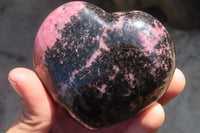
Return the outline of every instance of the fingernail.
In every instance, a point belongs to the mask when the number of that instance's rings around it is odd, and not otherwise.
[[[21,98],[21,92],[20,94],[21,89],[20,91],[18,84],[10,79],[9,77],[8,79],[11,85]]]

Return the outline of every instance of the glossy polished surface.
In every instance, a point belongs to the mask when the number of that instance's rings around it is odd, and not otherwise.
[[[88,128],[93,129],[113,125],[129,118],[133,116],[153,102],[159,99],[165,92],[171,80],[175,67],[175,55],[173,43],[168,33],[159,21],[150,15],[140,11],[136,11],[110,14],[91,4],[83,2],[71,2],[61,6],[49,15],[40,28],[36,37],[34,49],[34,64],[37,73],[47,89],[56,102],[57,102],[71,114],[71,116]]]

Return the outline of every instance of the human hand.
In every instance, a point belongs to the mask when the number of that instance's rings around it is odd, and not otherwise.
[[[175,72],[172,80],[168,89],[159,101],[155,103],[145,110],[141,112],[134,117],[128,120],[113,126],[97,130],[91,131],[85,128],[79,124],[68,115],[56,104],[52,100],[49,96],[40,80],[36,74],[36,73],[32,71],[25,68],[14,68],[9,74],[9,80],[11,84],[16,91],[20,95],[23,107],[17,119],[7,132],[8,133],[48,133],[46,132],[55,133],[67,133],[65,132],[74,133],[153,133],[157,131],[162,125],[164,120],[165,114],[162,105],[164,105],[176,96],[181,93],[185,85],[185,79],[183,73],[177,68]]]

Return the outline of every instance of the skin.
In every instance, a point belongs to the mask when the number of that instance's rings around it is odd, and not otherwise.
[[[128,120],[113,126],[97,130],[91,131],[85,128],[78,123],[74,120],[68,115],[58,106],[52,100],[49,96],[41,82],[36,73],[28,69],[24,68],[14,68],[9,74],[9,80],[11,84],[15,90],[19,95],[23,104],[23,107],[17,119],[7,132],[8,133],[48,133],[46,132],[55,133],[115,133],[155,133],[162,125],[164,121],[165,115],[164,108],[163,110],[163,105],[167,104],[171,100],[179,94],[180,94],[183,89],[185,85],[185,78],[182,72],[178,68],[175,72],[173,78],[169,87],[166,92],[158,102],[156,102],[146,109],[138,114],[134,117]]]

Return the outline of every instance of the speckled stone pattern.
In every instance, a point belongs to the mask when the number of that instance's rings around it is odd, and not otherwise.
[[[45,20],[40,29],[37,36],[34,51],[35,56],[34,61],[36,71],[47,89],[55,100],[71,114],[74,118],[85,126],[91,129],[99,128],[113,125],[129,118],[133,116],[146,107],[161,97],[166,90],[169,84],[175,68],[175,55],[173,43],[168,33],[159,21],[150,15],[140,11],[124,12],[119,12],[111,14],[107,13],[101,9],[91,4],[83,2],[71,2],[61,6],[57,9]],[[66,21],[61,17],[64,14]],[[53,19],[54,16],[58,19]],[[46,82],[51,81],[51,83]]]

